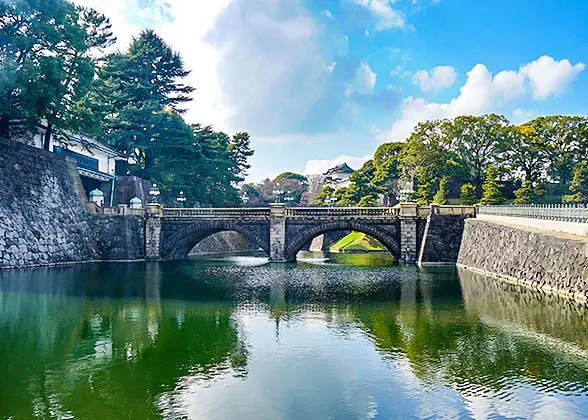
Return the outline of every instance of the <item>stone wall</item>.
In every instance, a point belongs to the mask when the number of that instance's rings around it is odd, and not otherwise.
[[[79,196],[80,183],[75,166],[75,162],[58,155],[22,144],[0,139],[0,267],[23,267],[68,262],[95,260],[98,256],[91,238],[88,234],[90,226]]]
[[[91,215],[89,218],[96,250],[99,259],[107,261],[130,261],[145,259],[145,249],[144,218],[135,216],[113,216]]]
[[[588,238],[584,240],[535,230],[515,227],[477,219],[466,220],[458,261],[459,266],[497,277],[509,282],[569,296],[584,301],[588,299]]]
[[[445,215],[431,214],[428,218],[423,230],[422,237],[419,242],[420,248],[418,263],[450,263],[454,264],[457,260],[462,240],[465,216],[461,215]]]

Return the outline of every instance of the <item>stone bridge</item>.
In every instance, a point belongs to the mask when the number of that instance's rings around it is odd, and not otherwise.
[[[148,204],[145,210],[145,255],[148,260],[185,258],[192,248],[207,236],[223,231],[237,231],[266,253],[272,262],[294,261],[298,252],[315,237],[330,231],[343,230],[352,230],[366,233],[381,242],[393,255],[397,261],[426,263],[431,262],[456,262],[465,218],[475,216],[475,208],[464,206],[441,206],[419,207],[413,203],[404,203],[395,208],[286,208],[282,203],[275,203],[269,208],[229,208],[225,209],[199,208],[188,209],[164,208],[157,204]]]

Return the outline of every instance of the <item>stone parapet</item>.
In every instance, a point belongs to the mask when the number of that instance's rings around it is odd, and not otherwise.
[[[467,219],[465,225],[462,242],[458,258],[458,266],[499,278],[504,281],[563,295],[586,302],[588,297],[588,240],[574,239],[566,236],[500,224],[483,220]]]

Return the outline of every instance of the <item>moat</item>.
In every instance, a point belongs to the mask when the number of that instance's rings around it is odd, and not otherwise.
[[[390,255],[343,254],[326,261],[322,256],[308,254],[293,264],[268,264],[265,259],[251,256],[129,264],[83,264],[63,267],[0,271],[0,419],[59,418],[93,419],[148,418],[262,419],[469,418],[588,418],[588,313],[582,304],[503,283],[448,266],[418,268],[411,265],[393,265]]]

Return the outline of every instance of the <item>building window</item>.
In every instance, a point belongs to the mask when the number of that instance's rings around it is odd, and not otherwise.
[[[94,171],[99,172],[99,161],[96,159],[74,152],[67,150],[55,145],[53,149],[56,154],[69,156],[74,158],[77,162],[77,166],[80,168]]]

